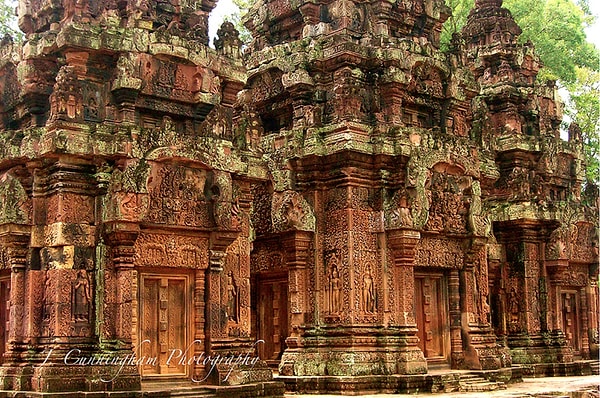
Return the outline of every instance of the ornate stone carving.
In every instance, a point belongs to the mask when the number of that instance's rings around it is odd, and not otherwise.
[[[54,86],[54,90],[50,98],[51,111],[50,114],[50,119],[54,121],[57,120],[80,121],[83,119],[83,107],[82,88],[77,76],[74,66],[65,65],[61,67],[56,77],[56,82]]]
[[[342,302],[343,298],[342,293],[342,288],[340,274],[341,265],[339,257],[336,253],[331,253],[328,258],[328,262],[327,266],[329,270],[328,287],[328,309],[331,314],[339,314],[342,310]]]
[[[91,304],[92,303],[90,282],[87,274],[85,270],[77,270],[77,276],[73,283],[72,304],[73,302],[73,320],[76,322],[87,322],[90,320]]]
[[[406,189],[401,189],[396,191],[392,197],[387,199],[387,203],[385,205],[385,229],[406,228],[413,228],[413,218],[411,212],[410,197]]]
[[[214,192],[210,193],[210,188],[206,186],[207,170],[195,169],[177,165],[157,164],[153,169],[148,185],[150,200],[148,211],[146,218],[150,221],[165,224],[211,227],[214,223],[209,210],[209,203]]]
[[[491,232],[491,221],[484,211],[481,196],[481,187],[479,181],[476,180],[472,182],[471,189],[471,202],[469,207],[468,222],[469,231],[477,236],[489,236]]]
[[[20,181],[9,172],[7,172],[0,175],[0,224],[5,223],[27,224],[30,220],[31,202],[25,190]]]
[[[293,191],[285,191],[282,193],[277,192],[273,193],[271,216],[273,222],[273,226],[276,231],[285,231],[290,229],[308,231],[314,231],[315,227],[315,217],[311,207],[300,193]]]
[[[231,22],[225,21],[220,27],[217,31],[217,37],[214,42],[216,50],[220,53],[226,56],[235,57],[239,57],[242,44],[242,42],[239,37],[239,33]]]
[[[200,269],[205,269],[208,265],[208,238],[195,238],[191,237],[155,234],[148,234],[142,233],[137,239],[134,247],[135,251],[135,264],[140,266],[161,267],[182,267]]]
[[[424,237],[418,246],[415,257],[415,265],[428,267],[432,266],[446,268],[460,268],[463,266],[464,256],[464,250],[460,240],[438,238],[434,237]]]

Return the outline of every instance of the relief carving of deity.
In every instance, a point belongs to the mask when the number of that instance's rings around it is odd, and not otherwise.
[[[73,318],[76,322],[89,321],[89,316],[91,299],[90,284],[85,270],[78,270],[77,277],[73,284]]]
[[[329,292],[329,309],[330,313],[339,313],[341,310],[341,282],[339,270],[340,266],[340,261],[338,255],[332,254],[329,260],[330,265],[331,269],[329,280],[329,284],[328,288]]]

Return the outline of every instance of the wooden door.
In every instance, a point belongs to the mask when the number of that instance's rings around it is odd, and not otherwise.
[[[415,293],[416,317],[420,347],[428,361],[433,362],[447,362],[449,359],[449,349],[450,345],[449,326],[447,303],[446,284],[443,275],[439,274],[433,274],[423,275],[415,274]]]
[[[2,278],[0,281],[0,363],[2,363],[3,359],[2,355],[6,352],[6,348],[8,340],[9,323],[10,301],[10,278]]]
[[[579,299],[577,291],[562,291],[561,294],[562,319],[563,331],[568,344],[572,347],[574,351],[579,352],[581,349],[580,329],[578,309]]]
[[[188,279],[184,276],[142,275],[140,287],[140,341],[139,346],[140,356],[151,360],[145,360],[140,369],[143,376],[178,375],[186,376],[188,371],[187,366],[174,359],[168,360],[172,350],[180,350],[185,351],[188,346],[187,316],[188,310],[187,305]]]
[[[258,293],[258,312],[257,316],[258,328],[258,338],[264,340],[265,343],[258,345],[259,355],[261,359],[269,361],[279,359],[285,348],[285,341],[288,336],[288,308],[287,279],[280,279],[273,280],[259,280]]]

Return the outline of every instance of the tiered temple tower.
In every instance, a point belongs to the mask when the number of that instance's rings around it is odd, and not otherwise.
[[[3,39],[0,48],[0,319],[0,390],[75,391],[139,390],[155,380],[202,380],[204,385],[238,385],[240,395],[277,396],[283,392],[265,365],[275,365],[289,388],[316,390],[405,390],[431,388],[430,368],[489,370],[498,377],[511,378],[511,364],[519,364],[525,373],[548,374],[587,373],[598,348],[598,194],[595,185],[585,182],[581,131],[573,124],[567,141],[560,140],[561,107],[554,84],[535,82],[540,63],[530,44],[518,44],[520,29],[499,0],[478,0],[462,33],[454,36],[449,53],[439,51],[440,28],[451,12],[442,0],[309,1],[257,0],[244,21],[254,37],[243,55],[237,32],[229,22],[220,27],[214,50],[207,46],[207,17],[216,4],[212,1],[138,0],[112,2],[30,0],[19,5],[19,26],[27,34],[24,47]],[[191,358],[246,354],[267,361],[233,368]],[[81,364],[75,358],[128,358],[143,362]],[[458,377],[447,377],[447,388],[457,388]]]
[[[215,49],[208,48],[207,18],[215,2],[128,1],[21,1],[18,21],[27,38],[23,49],[7,40],[2,42],[0,128],[2,132],[0,163],[2,320],[7,326],[1,342],[0,390],[64,391],[140,390],[140,381],[189,379],[215,384],[245,384],[272,380],[271,372],[255,363],[245,371],[207,362],[206,356],[254,355],[254,342],[250,337],[250,181],[267,179],[259,156],[249,150],[244,137],[234,136],[232,116],[236,95],[246,82],[238,35],[230,22],[220,28]],[[282,384],[268,382],[257,387],[266,396],[282,394]],[[100,360],[90,363],[92,355]]]
[[[239,97],[247,115],[253,115],[269,163],[271,182],[257,191],[261,202],[253,218],[257,233],[252,256],[253,289],[260,311],[276,314],[276,323],[257,325],[257,336],[279,342],[265,353],[280,360],[279,370],[292,384],[306,376],[347,376],[425,373],[432,366],[473,369],[499,369],[515,363],[569,363],[567,369],[578,368],[572,358],[587,358],[593,343],[582,336],[597,334],[592,308],[597,308],[597,254],[594,195],[582,198],[583,154],[580,134],[573,125],[568,143],[558,138],[562,114],[554,83],[536,84],[539,61],[530,44],[517,44],[520,29],[500,1],[478,1],[463,32],[454,36],[451,51],[445,55],[439,52],[439,33],[449,11],[442,1],[357,2],[348,0],[293,3],[267,0],[257,2],[245,20],[254,37],[248,59],[248,84]],[[554,373],[552,366],[531,366],[525,372]],[[557,255],[557,247],[574,247]],[[571,244],[563,240],[576,234]],[[284,297],[288,306],[276,304]]]
[[[572,358],[589,358],[591,349],[597,358],[598,293],[597,288],[598,264],[598,215],[597,188],[590,181],[582,194],[585,177],[582,136],[579,127],[573,123],[568,130],[568,142],[559,139],[562,111],[555,82],[551,81],[539,86],[535,80],[541,64],[531,43],[516,44],[521,31],[506,9],[501,8],[501,1],[478,0],[462,32],[466,62],[480,85],[480,93],[473,103],[474,124],[472,131],[475,138],[494,151],[500,178],[486,190],[489,211],[494,223],[494,233],[502,253],[496,262],[490,264],[492,300],[496,334],[510,348],[513,364],[566,363],[565,367],[576,367]],[[555,372],[550,365],[532,365],[531,369],[551,373]]]

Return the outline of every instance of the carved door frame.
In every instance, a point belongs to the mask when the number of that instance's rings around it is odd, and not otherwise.
[[[436,314],[428,314],[431,316],[436,316],[440,321],[441,334],[440,339],[442,354],[434,356],[428,355],[427,343],[423,342],[419,344],[428,363],[432,365],[438,365],[449,366],[451,361],[451,350],[450,319],[449,304],[448,275],[444,272],[440,270],[429,270],[416,268],[414,273],[415,285],[415,319],[419,330],[418,335],[421,337],[433,332],[421,329],[419,323],[424,326],[424,322],[430,322],[434,320],[426,320],[425,306],[430,305],[436,302],[437,309]],[[418,279],[424,279],[435,280],[437,285],[435,292],[435,298],[430,295],[428,303],[425,297],[426,296],[421,290],[421,298],[418,293],[419,285]]]
[[[134,331],[137,343],[136,354],[139,359],[144,357],[144,349],[143,344],[149,344],[143,342],[145,338],[143,335],[144,310],[143,308],[144,304],[142,296],[146,280],[159,279],[162,281],[179,281],[183,282],[183,302],[185,306],[182,313],[183,319],[182,331],[184,335],[182,347],[161,347],[161,342],[156,342],[154,346],[159,348],[154,354],[157,358],[158,363],[160,368],[166,370],[166,365],[161,367],[160,362],[163,358],[168,358],[171,349],[180,349],[185,352],[190,346],[186,354],[190,357],[194,355],[194,347],[190,347],[191,344],[194,336],[194,327],[195,321],[192,317],[193,313],[193,307],[194,279],[192,270],[184,269],[160,269],[152,268],[148,269],[138,270],[137,282],[138,286],[137,302],[135,306],[137,313],[137,325]],[[187,363],[182,366],[183,371],[178,373],[161,372],[151,373],[144,371],[144,367],[140,366],[139,372],[144,380],[154,380],[162,378],[180,379],[185,379],[189,378],[193,371],[191,364]],[[157,302],[157,309],[159,313],[157,320],[158,322],[157,327],[162,328],[161,322],[165,319],[160,319],[162,312],[166,311],[169,304],[160,299],[160,292],[159,294],[159,302]],[[171,363],[176,364],[178,361],[174,356]],[[146,354],[146,359],[150,356]]]
[[[0,274],[0,364],[3,363],[2,355],[6,352],[7,348],[9,334],[10,316],[10,288],[11,284],[10,273],[6,274]]]

